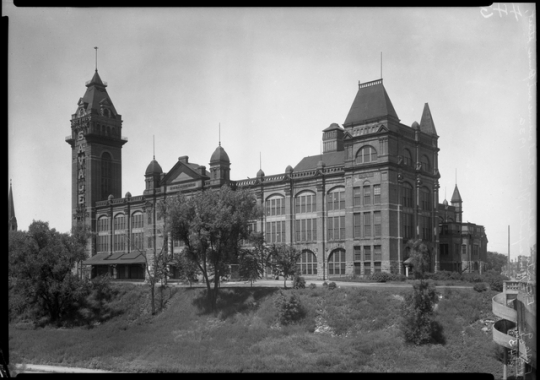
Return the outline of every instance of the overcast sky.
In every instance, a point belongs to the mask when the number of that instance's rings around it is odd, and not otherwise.
[[[420,120],[424,104],[428,102],[439,137],[440,202],[451,198],[456,178],[463,201],[464,220],[486,226],[488,250],[507,253],[507,230],[511,226],[511,257],[529,253],[529,247],[536,242],[536,12],[534,4],[507,4],[506,14],[495,6],[484,8],[269,8],[170,8],[18,8],[4,1],[3,13],[9,17],[8,121],[9,177],[12,181],[18,228],[26,230],[33,220],[42,220],[63,233],[71,229],[71,149],[64,139],[71,133],[70,120],[95,70],[95,46],[98,46],[98,71],[116,108],[124,120],[122,134],[130,139],[123,149],[122,193],[143,194],[144,172],[152,157],[152,138],[155,134],[156,159],[167,173],[181,155],[189,155],[189,161],[208,167],[210,158],[218,143],[218,126],[221,122],[221,143],[230,157],[232,180],[254,178],[259,168],[259,152],[266,175],[283,173],[288,164],[294,167],[304,156],[319,154],[322,131],[334,122],[343,124],[361,81],[365,82],[381,78],[381,51],[383,83],[402,123],[409,125]]]

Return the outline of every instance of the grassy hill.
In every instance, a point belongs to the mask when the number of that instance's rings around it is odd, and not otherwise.
[[[90,328],[37,328],[21,322],[11,324],[9,334],[12,363],[51,364],[132,372],[235,371],[318,371],[413,372],[477,372],[492,373],[497,378],[502,376],[502,365],[496,358],[497,353],[490,332],[484,333],[479,319],[491,318],[491,298],[495,292],[478,293],[470,289],[444,289],[438,306],[437,318],[444,328],[445,344],[429,345],[419,347],[406,345],[398,330],[399,308],[408,289],[387,289],[357,288],[281,290],[275,288],[239,287],[221,289],[217,315],[208,312],[205,306],[205,290],[201,288],[168,288],[164,294],[164,310],[153,318],[149,312],[149,292],[147,286],[118,284],[116,297],[109,303],[112,318]],[[296,294],[306,311],[304,319],[295,324],[282,326],[277,323],[274,301],[281,292]]]

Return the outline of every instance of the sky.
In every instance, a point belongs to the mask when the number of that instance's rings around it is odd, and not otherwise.
[[[486,226],[488,250],[508,254],[508,225],[510,229],[511,256],[528,255],[530,247],[536,243],[536,8],[534,4],[499,4],[483,8],[50,8],[17,8],[10,2],[3,2],[3,16],[9,17],[8,78],[8,187],[11,180],[19,229],[26,230],[33,220],[42,220],[63,233],[71,229],[71,149],[64,138],[71,134],[70,120],[97,65],[102,80],[108,83],[107,91],[123,121],[122,135],[129,138],[122,151],[122,194],[141,195],[144,189],[144,172],[152,158],[154,135],[156,159],[167,173],[181,156],[188,155],[190,161],[207,167],[219,140],[231,159],[231,180],[254,178],[261,165],[266,175],[283,173],[288,164],[293,167],[305,156],[320,154],[322,131],[332,123],[343,124],[358,89],[358,81],[367,82],[381,78],[401,122],[407,125],[420,121],[424,104],[428,102],[439,137],[440,202],[451,198],[456,182],[463,200],[463,220]]]

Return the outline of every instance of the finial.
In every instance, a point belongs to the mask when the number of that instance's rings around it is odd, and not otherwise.
[[[95,66],[96,66],[95,70],[96,72],[98,71],[97,68],[97,51],[98,47],[97,46],[93,48],[96,50],[95,55]]]
[[[260,151],[260,170],[262,170],[262,154]]]
[[[153,134],[153,160],[155,160],[155,137]]]
[[[381,80],[382,78],[382,51],[381,53],[380,61],[381,69]]]
[[[455,184],[457,187],[457,168],[455,168]]]
[[[218,131],[219,135],[218,133],[219,146],[221,146],[220,130],[220,122],[219,124]]]

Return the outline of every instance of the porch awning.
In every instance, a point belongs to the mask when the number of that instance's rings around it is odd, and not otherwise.
[[[121,253],[116,252],[112,254],[104,253],[100,253],[82,262],[85,265],[116,265],[121,264],[125,265],[132,264],[142,264],[146,263],[143,253],[139,252]]]
[[[411,264],[412,262],[412,258],[410,257],[404,261],[404,264],[407,265],[413,265]]]

